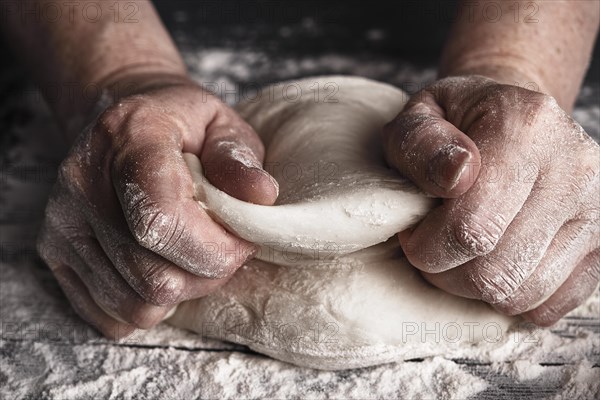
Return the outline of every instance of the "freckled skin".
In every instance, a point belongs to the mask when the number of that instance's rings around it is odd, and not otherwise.
[[[444,198],[443,203],[412,229],[399,234],[400,242],[410,262],[434,285],[456,295],[484,300],[507,315],[520,315],[540,325],[550,325],[589,296],[600,280],[600,219],[598,189],[600,185],[600,148],[584,131],[550,96],[494,81],[483,77],[443,78],[415,96],[393,122],[385,128],[387,161],[426,191]],[[441,188],[431,176],[458,175],[431,169],[427,156],[439,154],[441,140],[424,140],[427,135],[439,138],[438,127],[441,119],[452,125],[447,134],[472,154],[469,161],[477,163],[471,171],[451,165],[462,172],[451,187]],[[406,157],[404,149],[421,145],[418,157]],[[426,113],[422,110],[449,109],[451,104],[461,104],[444,116],[437,111]],[[423,107],[419,102],[434,102],[441,107]],[[493,168],[494,174],[485,173]]]
[[[81,8],[72,17],[50,22],[45,20],[22,22],[18,15],[1,25],[24,62],[29,65],[41,87],[69,87],[75,82],[74,95],[47,99],[72,146],[60,168],[59,177],[47,206],[46,217],[39,235],[38,249],[78,313],[108,337],[124,338],[139,328],[148,328],[158,323],[180,302],[205,295],[225,283],[234,271],[258,250],[254,245],[236,237],[212,220],[195,201],[190,173],[182,157],[183,152],[192,152],[213,168],[208,170],[207,178],[219,188],[240,199],[260,204],[273,204],[277,195],[277,186],[272,177],[261,168],[264,150],[256,133],[234,111],[188,78],[182,60],[149,1],[128,2],[136,7],[136,23],[115,22],[115,2],[93,2],[95,7],[102,7],[101,20],[91,24],[82,17]],[[84,89],[92,87],[100,90],[101,98],[91,98]],[[250,168],[252,183],[237,178],[248,174]],[[39,0],[37,6],[43,9],[47,0]],[[221,175],[223,168],[230,174]]]
[[[481,171],[492,161],[495,171],[491,176],[483,174],[459,177],[466,182],[464,193],[451,197],[446,195],[441,205],[410,231],[401,232],[399,239],[410,262],[422,271],[425,278],[434,285],[456,295],[484,300],[506,315],[521,315],[541,325],[549,325],[585,299],[598,284],[600,260],[598,250],[600,239],[598,196],[600,184],[600,148],[571,117],[564,112],[550,96],[503,84],[481,77],[442,79],[426,90],[429,94],[417,95],[386,130],[388,160],[427,191],[431,181],[411,173],[405,166],[413,161],[401,156],[397,143],[410,147],[410,140],[419,140],[402,129],[404,119],[412,122],[413,102],[433,100],[445,108],[447,104],[457,103],[463,89],[473,93],[472,101],[463,101],[460,108],[455,108],[449,122],[463,131],[454,131],[456,142],[477,150],[473,158],[479,160]],[[428,127],[433,126],[422,116],[419,121]],[[425,151],[435,155],[437,149],[433,146]],[[501,115],[512,115],[509,125]],[[432,134],[426,129],[420,129],[420,135]],[[439,114],[431,113],[428,118],[440,118]],[[445,93],[436,97],[430,93]]]
[[[572,108],[588,65],[600,22],[600,9],[597,2],[577,2],[559,1],[544,2],[484,0],[477,2],[462,1],[441,58],[438,81],[413,96],[403,111],[385,127],[384,135],[387,161],[427,192],[443,199],[442,203],[414,228],[399,234],[399,240],[409,259],[432,284],[457,295],[484,300],[505,314],[519,315],[541,326],[549,326],[585,300],[597,286],[600,278],[599,147],[568,114]],[[498,12],[493,16],[484,12],[492,9]]]
[[[70,153],[61,166],[60,175],[49,203],[37,247],[77,312],[107,336],[119,338],[155,324],[179,301],[204,295],[222,283],[255,249],[251,244],[237,239],[209,218],[193,200],[192,182],[181,157],[182,151],[195,153],[205,164],[224,168],[207,168],[207,179],[231,195],[259,204],[272,204],[277,196],[277,184],[260,167],[264,151],[256,133],[229,108],[189,80],[184,63],[149,0],[127,1],[127,9],[114,10],[121,3],[80,0],[58,20],[29,18],[25,23],[18,13],[6,16],[0,29],[44,93],[65,134]],[[544,287],[564,282],[545,303],[525,314],[535,321],[547,325],[584,299],[598,279],[598,254],[580,243],[597,242],[597,232],[586,242],[589,221],[597,222],[597,208],[590,211],[588,190],[597,178],[597,169],[583,165],[598,152],[575,124],[547,98],[533,97],[541,107],[508,107],[506,98],[523,92],[472,76],[484,76],[500,83],[529,87],[531,82],[539,90],[556,98],[563,109],[570,111],[587,65],[599,19],[595,1],[541,2],[538,16],[527,14],[529,1],[500,1],[506,17],[493,23],[481,16],[489,0],[478,1],[474,13],[461,12],[442,55],[441,76],[470,76],[460,84],[474,90],[455,90],[443,109],[440,96],[424,90],[429,99],[415,102],[388,127],[387,159],[424,189],[447,200],[429,219],[444,221],[466,215],[460,223],[431,227],[431,234],[449,241],[436,261],[405,244],[426,227],[399,235],[417,268],[456,266],[439,274],[456,274],[445,289],[454,292],[474,288],[476,294],[493,302],[526,297],[530,303],[537,286],[526,279],[544,279],[545,270],[512,262],[510,273],[494,274],[498,267],[487,257],[516,236],[506,234],[529,193],[543,193],[522,219],[527,226],[559,225],[568,229],[556,231],[557,249],[568,248],[567,255],[585,255],[566,277],[551,279]],[[537,188],[529,181],[514,188],[509,180],[479,187],[475,176],[491,176],[489,165],[530,161]],[[486,257],[477,272],[460,272],[466,256]],[[23,10],[46,9],[55,0],[22,0]],[[92,23],[84,18],[85,2],[101,8],[100,19]],[[540,119],[546,119],[555,141],[541,134]],[[472,95],[485,96],[492,93],[485,104],[473,105]],[[509,135],[514,120],[523,128],[519,135]],[[396,151],[399,145],[412,163],[403,163]],[[427,165],[435,149],[444,149],[431,165]],[[509,7],[520,9],[516,23]],[[135,23],[125,23],[133,7]],[[64,89],[59,97],[50,95],[56,87]],[[460,200],[468,190],[473,201]],[[409,137],[398,137],[400,131],[414,133]],[[531,252],[533,260],[546,249]],[[490,286],[500,289],[495,295],[486,289]],[[221,172],[225,169],[240,172],[228,175]],[[251,183],[238,178],[251,175]],[[553,221],[569,215],[561,224]],[[470,111],[470,117],[456,117]],[[564,145],[559,139],[572,138]]]
[[[210,218],[194,199],[192,178],[181,155],[198,136],[203,136],[202,158],[217,166],[228,165],[228,171],[240,171],[246,166],[230,154],[232,146],[241,148],[247,158],[252,158],[253,168],[260,169],[263,151],[254,131],[228,107],[193,84],[166,86],[125,97],[102,113],[94,123],[80,135],[63,164],[46,211],[47,217],[39,236],[38,247],[40,254],[57,276],[65,292],[78,291],[67,295],[81,303],[76,309],[106,335],[116,337],[131,333],[134,328],[148,328],[160,322],[174,306],[183,301],[203,296],[226,282],[233,272],[257,251],[255,246],[229,233]],[[240,182],[225,188],[229,181],[216,179],[212,182],[240,199],[265,204],[274,202],[277,191],[269,174],[262,170],[252,183]],[[218,144],[227,141],[227,151]],[[59,248],[58,256],[49,250]]]

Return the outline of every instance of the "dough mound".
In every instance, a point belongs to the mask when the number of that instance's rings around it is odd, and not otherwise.
[[[257,99],[240,104],[236,109],[261,136],[266,148],[265,164],[280,185],[280,195],[275,206],[263,206],[242,202],[215,188],[203,177],[201,165],[196,156],[185,154],[186,160],[194,178],[197,200],[212,216],[237,235],[262,246],[258,257],[239,269],[225,286],[209,296],[181,304],[169,321],[173,325],[195,331],[206,336],[242,344],[277,359],[318,369],[347,369],[433,355],[464,356],[484,346],[495,347],[507,338],[507,330],[514,319],[500,315],[483,302],[453,296],[429,285],[405,259],[394,234],[418,222],[435,203],[385,165],[380,138],[381,127],[401,110],[408,96],[392,86],[356,77],[329,76],[284,83],[265,88]]]

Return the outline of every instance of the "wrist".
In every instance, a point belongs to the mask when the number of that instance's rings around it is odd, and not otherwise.
[[[80,129],[90,120],[90,114],[98,109],[99,104],[109,104],[152,85],[158,85],[162,82],[172,82],[177,79],[184,80],[187,76],[185,65],[176,47],[161,22],[150,1],[135,1],[129,3],[137,8],[135,21],[126,21],[116,20],[112,12],[115,5],[111,2],[99,2],[101,19],[93,23],[79,16],[75,16],[71,24],[63,23],[43,26],[43,31],[51,37],[48,68],[42,69],[33,67],[34,70],[41,70],[39,82],[44,90],[44,84],[49,84],[51,92],[53,86],[60,85],[61,96],[48,99],[60,124],[64,127],[69,127],[69,131]]]
[[[457,65],[441,66],[439,73],[439,78],[451,76],[480,75],[494,80],[500,83],[517,86],[522,88],[547,94],[553,96],[553,91],[545,81],[541,73],[537,72],[535,67],[526,63],[516,65],[503,62],[498,63],[488,62],[484,63],[478,62],[463,62]]]
[[[166,63],[144,63],[115,69],[106,75],[90,80],[83,86],[91,89],[82,91],[83,98],[73,98],[69,104],[62,103],[62,109],[57,110],[58,119],[66,133],[70,145],[81,130],[112,104],[125,97],[168,86],[179,85],[190,85],[195,84],[186,73],[184,67],[173,66]]]

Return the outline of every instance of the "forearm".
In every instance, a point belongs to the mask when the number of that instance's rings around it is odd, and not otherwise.
[[[483,75],[503,82],[535,89],[554,96],[564,109],[571,110],[588,66],[600,19],[600,13],[597,1],[578,0],[566,1],[546,1],[484,0],[472,1],[462,0],[460,6],[459,17],[454,24],[442,56],[440,77],[470,74]]]
[[[31,72],[61,124],[70,128],[89,113],[100,95],[118,97],[140,85],[147,85],[153,78],[170,79],[181,79],[186,74],[183,62],[150,1],[144,0],[121,2],[80,0],[76,2],[57,3],[50,0],[29,0],[14,3],[12,9],[5,10],[6,22],[3,29],[18,56]],[[54,10],[60,9],[60,18],[50,18],[51,2]],[[31,12],[38,12],[38,19]]]

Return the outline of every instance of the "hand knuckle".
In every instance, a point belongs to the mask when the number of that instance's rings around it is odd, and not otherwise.
[[[540,326],[548,326],[552,325],[558,321],[564,314],[561,310],[554,306],[545,304],[540,305],[530,316],[531,321]]]
[[[203,265],[208,266],[205,271],[201,276],[212,279],[226,278],[233,274],[237,269],[243,265],[247,258],[250,250],[250,246],[236,239],[233,243],[224,241],[220,242],[204,242],[202,245],[203,250],[201,256]]]
[[[495,309],[502,313],[506,315],[513,316],[521,313],[523,307],[516,303],[511,299],[507,299],[501,302],[493,305]]]
[[[68,182],[72,181],[76,173],[77,167],[77,163],[68,156],[59,166],[57,173],[57,182]]]
[[[440,120],[432,116],[428,113],[411,113],[409,114],[404,114],[398,118],[397,124],[402,127],[401,133],[397,136],[401,141],[398,145],[400,151],[405,151],[418,144],[423,137],[432,131],[436,132],[440,132]]]
[[[484,257],[480,260],[475,268],[468,274],[468,278],[471,283],[477,297],[491,304],[497,304],[503,302],[519,289],[524,279],[524,272],[517,264],[507,265],[494,259],[488,259]],[[509,301],[507,304],[512,305],[516,305]]]
[[[140,107],[140,100],[133,98],[128,98],[128,99],[112,104],[99,115],[96,121],[94,128],[96,132],[99,132],[109,137],[116,137],[122,134],[121,129],[122,125],[130,118],[135,115]]]
[[[504,231],[505,219],[501,216],[483,212],[471,212],[464,209],[461,218],[452,230],[451,245],[460,253],[471,258],[488,254],[496,247]]]
[[[38,254],[51,271],[55,271],[59,265],[59,261],[58,256],[61,250],[54,246],[47,243],[44,243],[37,246],[37,250]]]
[[[53,269],[53,262],[55,257],[52,255],[56,252],[50,250],[54,248],[45,237],[39,236],[36,241],[36,249],[37,253],[42,260],[47,264],[50,269]]]
[[[151,307],[153,306],[143,303],[139,303],[132,307],[127,311],[127,322],[132,324],[139,328],[147,329],[152,327],[158,323],[155,313],[152,312]]]
[[[521,89],[521,95],[530,104],[535,108],[533,109],[541,113],[548,113],[555,114],[557,110],[560,110],[559,106],[555,98],[549,95],[540,92],[532,91],[525,89]]]
[[[527,118],[523,122],[529,126],[534,124],[537,121],[542,121],[545,119],[539,119],[540,115],[545,115],[549,113],[554,113],[557,108],[557,102],[553,97],[542,93],[514,85],[494,85],[490,87],[488,94],[484,97],[483,101],[488,103],[494,109],[502,110],[505,112],[518,110],[519,113]]]
[[[526,293],[532,289],[530,288],[519,288],[503,300],[497,303],[491,303],[494,307],[494,308],[507,315],[512,316],[520,314],[526,311],[531,304],[533,300],[530,295]]]
[[[497,287],[491,278],[486,274],[477,271],[468,275],[468,280],[471,282],[475,292],[474,294],[476,298],[486,301],[490,303],[495,303],[495,299],[500,296],[496,295],[497,291]]]
[[[522,94],[521,89],[515,86],[495,84],[487,88],[482,95],[480,103],[484,109],[494,109],[503,112],[514,109],[521,100],[522,102]]]
[[[163,254],[176,249],[184,229],[178,214],[170,211],[162,210],[153,202],[148,199],[133,207],[128,211],[128,215],[134,237],[138,244],[150,250]]]
[[[583,197],[587,197],[592,196],[596,201],[598,197],[598,187],[600,183],[600,164],[598,161],[600,158],[600,149],[597,144],[594,143],[592,148],[587,148],[578,154],[576,156],[576,176],[572,185],[576,193]]]
[[[131,95],[107,108],[97,119],[93,129],[95,133],[101,134],[116,143],[122,144],[128,142],[138,141],[144,137],[139,134],[147,132],[144,128],[149,125],[154,126],[163,126],[168,129],[172,129],[172,126],[165,126],[166,122],[171,121],[171,114],[164,111],[164,105],[162,106],[152,99],[152,97],[146,94]]]
[[[147,301],[155,305],[165,305],[177,303],[178,298],[184,289],[185,283],[181,277],[171,272],[164,266],[161,267],[151,268],[147,274],[145,274],[140,283],[140,295]]]
[[[71,251],[58,244],[51,236],[52,235],[48,232],[44,223],[36,240],[36,251],[39,256],[53,272],[55,270],[62,264],[69,261],[71,253]]]
[[[552,142],[547,139],[549,124],[556,124],[568,115],[564,112],[560,107],[554,97],[542,93],[521,89],[526,93],[521,94],[522,99],[519,103],[523,109],[522,113],[525,117],[524,123],[527,128],[531,128],[533,132],[538,132],[538,134],[545,135],[545,139],[546,143]],[[561,149],[553,148],[554,151],[559,151]]]
[[[523,305],[511,302],[509,303],[505,303],[495,309],[497,309],[502,313],[509,316],[513,316],[521,314],[523,311]]]
[[[589,268],[584,269],[582,272],[584,278],[583,280],[587,282],[594,282],[597,284],[600,280],[600,251],[595,252],[590,258],[589,263]]]
[[[558,104],[557,103],[554,97],[537,91],[534,91],[519,87],[514,86],[515,95],[518,100],[516,105],[519,106],[527,105],[535,115],[550,113],[554,113]]]

